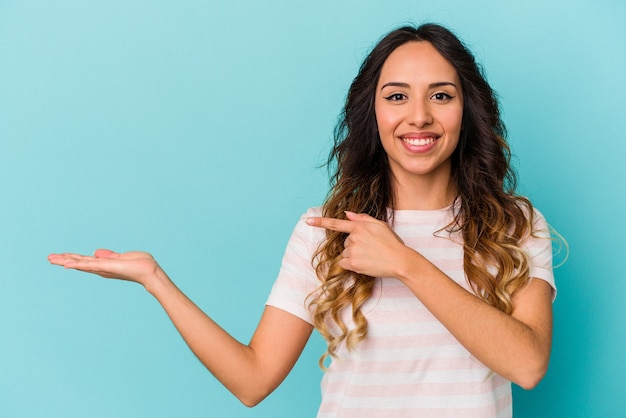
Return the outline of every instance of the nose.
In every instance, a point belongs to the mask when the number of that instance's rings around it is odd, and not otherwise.
[[[430,104],[428,101],[414,100],[409,109],[408,122],[413,125],[419,128],[429,125],[433,122],[433,118],[431,113]]]

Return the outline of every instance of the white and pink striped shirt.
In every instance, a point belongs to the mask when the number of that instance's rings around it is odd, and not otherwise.
[[[377,277],[372,297],[364,304],[363,311],[368,321],[368,337],[350,352],[343,345],[337,352],[338,357],[332,361],[322,381],[322,401],[317,417],[365,418],[370,417],[435,417],[466,418],[510,417],[512,413],[511,385],[509,381],[492,372],[468,352],[424,306],[416,296],[398,279]],[[311,216],[321,216],[320,208],[309,209],[297,224],[288,244],[280,272],[267,303],[312,323],[311,316],[304,299],[320,285],[311,262],[312,255],[325,236],[323,229],[308,226],[304,220]],[[419,252],[456,282],[469,290],[463,268],[463,251],[459,233],[452,236],[446,231],[435,232],[449,224],[452,219],[451,208],[430,211],[395,211],[393,227],[407,245]],[[531,238],[524,244],[532,261],[530,275],[548,282],[555,289],[552,268],[552,245],[544,218],[538,212],[534,232],[543,238]],[[344,316],[347,326],[351,322],[349,313]]]

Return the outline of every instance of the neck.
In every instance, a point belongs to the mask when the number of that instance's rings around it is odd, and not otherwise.
[[[436,178],[428,177],[416,177],[402,179],[394,178],[394,210],[433,210],[445,208],[452,204],[457,195],[457,190],[450,180],[449,174],[445,179],[440,176]]]

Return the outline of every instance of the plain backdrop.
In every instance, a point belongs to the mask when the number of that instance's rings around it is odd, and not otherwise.
[[[613,417],[626,415],[623,392],[626,373],[624,212],[625,195],[626,3],[620,0],[554,1],[421,0],[355,1],[252,1],[0,0],[0,417],[159,417],[314,417],[320,399],[318,357],[323,353],[323,341],[315,334],[290,376],[276,392],[255,409],[244,408],[204,369],[183,342],[156,301],[137,284],[106,280],[48,265],[47,253],[67,251],[90,253],[97,248],[150,251],[181,288],[234,336],[248,342],[279,268],[287,238],[301,213],[324,200],[328,175],[319,166],[328,154],[332,131],[350,83],[367,52],[383,34],[403,23],[433,21],[450,27],[473,49],[500,98],[520,180],[519,193],[528,195],[572,247],[568,262],[556,271],[555,331],[551,366],[543,382],[532,392],[514,388],[515,417]]]

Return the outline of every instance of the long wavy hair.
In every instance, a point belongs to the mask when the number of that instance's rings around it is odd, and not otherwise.
[[[506,130],[501,118],[497,99],[470,51],[450,30],[435,24],[425,24],[418,27],[406,26],[392,31],[377,44],[365,59],[349,90],[344,108],[334,131],[334,145],[327,162],[331,174],[331,189],[322,208],[323,216],[345,219],[345,211],[364,213],[382,221],[391,222],[389,208],[394,208],[394,188],[388,158],[381,144],[375,113],[375,91],[382,68],[388,56],[398,47],[409,42],[429,42],[457,71],[464,97],[462,128],[458,145],[451,158],[451,181],[457,192],[453,222],[445,229],[462,234],[464,250],[464,270],[470,285],[476,295],[487,303],[508,314],[512,312],[512,295],[529,281],[529,261],[520,246],[521,241],[533,233],[534,213],[531,203],[525,198],[515,195],[516,177],[510,165],[510,150],[505,140]],[[371,297],[375,278],[345,270],[338,265],[347,234],[328,230],[325,239],[314,255],[312,261],[321,284],[309,297],[309,307],[313,314],[314,324],[329,345],[319,362],[322,367],[327,356],[334,356],[342,342],[351,350],[367,336],[367,321],[361,309],[364,302]],[[342,317],[344,312],[351,312],[353,325],[348,327]]]

